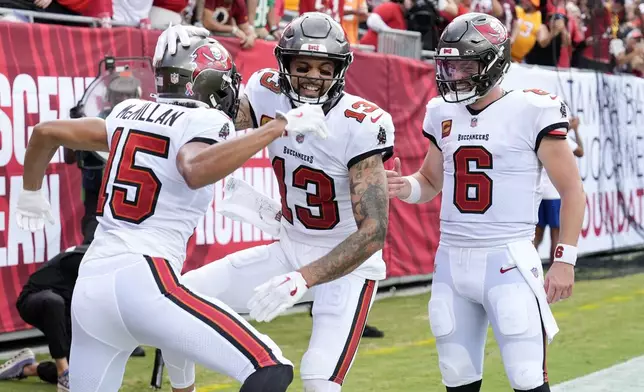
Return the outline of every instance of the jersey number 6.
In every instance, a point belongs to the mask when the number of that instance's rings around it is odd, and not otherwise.
[[[462,146],[456,150],[453,156],[454,164],[454,188],[453,203],[461,213],[468,214],[484,214],[492,205],[493,180],[486,173],[477,170],[482,169],[493,169],[493,158],[491,153],[482,146]],[[469,169],[471,164],[475,166],[476,170]]]
[[[307,191],[309,185],[315,186],[315,193],[307,192],[307,203],[308,207],[317,207],[319,211],[319,215],[314,215],[309,208],[295,205],[295,209],[297,218],[307,229],[314,230],[329,230],[334,228],[340,221],[340,217],[338,204],[336,200],[335,187],[333,179],[323,172],[318,170],[301,165],[292,174],[292,186]],[[293,213],[287,202],[287,188],[285,182],[285,163],[282,158],[274,157],[272,164],[279,186],[279,190],[282,206],[282,215],[289,223],[293,224]]]
[[[124,128],[117,128],[112,136],[110,156],[106,165],[97,205],[97,215],[102,217],[108,197],[110,198],[109,205],[112,215],[116,219],[136,224],[140,224],[154,214],[158,198],[162,185],[155,173],[149,168],[140,166],[135,164],[135,158],[137,153],[147,154],[162,158],[168,158],[170,139],[166,137],[137,130],[130,130],[122,147],[120,157],[116,165],[116,171],[109,196],[106,188],[109,180],[114,158],[116,154]],[[135,187],[135,195],[132,201],[127,199],[128,187]]]

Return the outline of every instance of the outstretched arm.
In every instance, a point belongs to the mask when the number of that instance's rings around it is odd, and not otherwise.
[[[97,118],[82,118],[67,120],[55,120],[41,123],[35,126],[26,150],[23,180],[23,189],[30,191],[38,191],[41,187],[47,166],[60,146],[74,150],[93,151],[109,151],[107,139],[107,133],[104,120]]]

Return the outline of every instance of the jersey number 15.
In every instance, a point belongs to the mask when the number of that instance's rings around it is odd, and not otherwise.
[[[162,158],[168,158],[170,142],[168,137],[153,134],[138,130],[129,131],[121,149],[120,157],[116,163],[116,171],[109,196],[106,188],[114,162],[112,158],[116,157],[123,132],[123,127],[116,129],[112,137],[110,155],[106,165],[97,205],[97,215],[102,217],[105,206],[109,204],[112,215],[115,219],[137,224],[142,223],[154,214],[158,198],[162,185],[155,173],[149,168],[140,166],[135,164],[135,157],[137,153],[147,154]],[[126,186],[135,187],[135,196],[133,201],[127,200],[127,190]]]

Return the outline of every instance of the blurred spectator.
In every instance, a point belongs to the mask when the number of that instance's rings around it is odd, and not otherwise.
[[[149,15],[149,19],[153,29],[165,29],[171,24],[191,24],[194,10],[196,4],[196,0],[154,0]]]
[[[578,59],[575,63],[582,68],[587,68],[605,72],[612,72],[612,67],[610,63],[611,58],[609,48],[609,42],[614,37],[613,32],[613,17],[610,8],[606,6],[599,0],[588,0],[587,5],[586,27],[585,38],[579,49],[581,52]]]
[[[566,14],[568,17],[567,29],[570,36],[570,45],[561,48],[560,57],[557,66],[564,68],[569,68],[573,60],[573,53],[578,49],[585,39],[583,28],[580,18],[581,12],[577,6],[574,3],[570,2],[566,4]]]
[[[250,48],[254,46],[256,35],[254,29],[249,22],[248,11],[244,0],[206,0],[202,17],[202,23],[204,27],[216,34],[231,34],[239,39],[240,45],[244,48]]]
[[[367,20],[368,31],[361,39],[359,44],[370,45],[377,47],[378,41],[378,33],[393,29],[402,30],[406,30],[407,26],[405,14],[413,5],[413,0],[403,0],[399,2],[397,1],[386,2],[377,6],[369,16]]]
[[[526,63],[547,66],[557,66],[560,56],[562,47],[566,47],[570,45],[570,35],[567,29],[568,19],[564,8],[557,8],[552,15],[548,15],[545,19],[548,23],[543,23],[543,8],[541,9],[542,17],[542,22],[537,33],[537,43],[525,57]]]
[[[59,14],[74,15],[102,18],[108,20],[112,13],[112,5],[111,0],[0,0],[0,7],[22,10],[36,11],[40,11]],[[52,23],[68,25],[77,25],[74,23],[69,23],[44,19],[35,18],[36,23]]]
[[[539,8],[540,3],[539,0],[521,0],[520,3],[516,8],[516,14],[517,22],[512,30],[511,39],[512,44],[511,49],[512,60],[516,62],[523,62],[526,55],[530,52],[537,42],[537,36],[542,24],[541,22],[542,18]]]
[[[636,28],[627,28],[619,35],[622,37],[612,39],[610,45],[610,51],[616,72],[631,73],[641,77],[644,69],[644,38],[640,29]]]
[[[342,26],[345,31],[348,40],[350,44],[354,45],[359,43],[359,26],[361,22],[366,21],[369,14],[366,0],[345,0],[344,7],[344,15],[342,21]]]
[[[152,0],[113,0],[113,12],[112,21],[131,26],[138,26],[142,28],[151,28],[151,25],[149,17],[153,2]]]
[[[437,9],[435,0],[414,0],[413,6],[406,12],[407,29],[410,31],[415,31],[421,33],[423,46],[422,45],[423,50],[433,50],[436,48],[440,34],[439,28],[443,19],[439,14]]]
[[[299,0],[299,13],[300,15],[307,12],[316,12],[314,11],[325,13],[329,15],[333,18],[339,23],[342,21],[344,13],[344,6],[345,0]]]
[[[249,21],[254,27],[255,32],[258,38],[268,40],[275,40],[280,38],[282,32],[279,26],[279,19],[276,19],[275,4],[275,0],[248,0],[248,9]]]

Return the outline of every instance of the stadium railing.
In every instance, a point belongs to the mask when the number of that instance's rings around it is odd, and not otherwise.
[[[420,60],[422,57],[422,38],[420,32],[393,29],[378,33],[378,53],[391,54]]]
[[[61,22],[84,24],[94,27],[100,26],[100,18],[81,16],[60,14],[44,12],[23,10],[0,7],[0,15],[4,16],[7,15],[13,15],[25,18],[30,23],[34,23],[34,19],[42,19]],[[112,26],[128,26],[127,24],[111,21]]]

